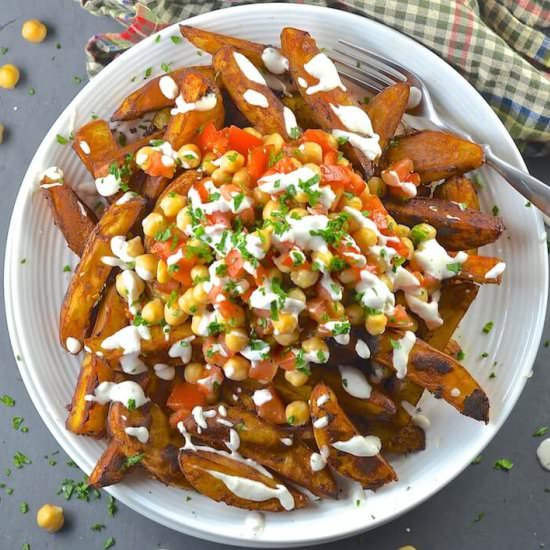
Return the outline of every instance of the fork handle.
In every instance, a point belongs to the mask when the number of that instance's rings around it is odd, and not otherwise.
[[[542,211],[546,216],[550,216],[550,187],[538,179],[508,163],[493,153],[490,146],[485,144],[483,147],[487,164],[492,167],[504,178],[523,196],[530,202]]]

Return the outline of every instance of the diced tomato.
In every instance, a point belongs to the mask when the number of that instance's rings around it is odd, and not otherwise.
[[[291,351],[287,351],[278,355],[274,360],[277,365],[284,370],[289,371],[294,370],[296,366],[296,355]]]
[[[217,337],[209,336],[204,340],[202,348],[203,355],[206,361],[210,364],[216,365],[221,367],[225,364],[229,357],[231,357],[236,354],[228,349],[225,343],[224,334]]]
[[[249,175],[255,180],[259,178],[264,174],[267,169],[268,165],[269,153],[268,147],[262,145],[255,147],[249,151],[247,167]]]
[[[407,257],[409,252],[409,248],[400,240],[402,239],[399,239],[395,241],[389,241],[387,242],[387,246],[394,249],[399,255],[400,256],[405,258]]]
[[[303,143],[307,141],[311,141],[316,143],[320,145],[323,149],[323,153],[325,154],[331,151],[336,151],[336,149],[332,143],[333,143],[328,134],[322,130],[316,129],[307,129],[302,135],[299,142]]]
[[[223,301],[218,303],[217,308],[221,316],[225,319],[229,320],[238,318],[242,316],[242,308],[238,305],[228,300]]]
[[[249,150],[262,145],[262,139],[250,134],[235,126],[229,126],[228,133],[229,147],[246,156]]]
[[[273,398],[259,406],[256,406],[257,414],[266,421],[275,424],[286,424],[285,409],[283,402],[273,386],[270,385],[268,388]]]
[[[227,266],[227,270],[229,275],[233,278],[242,277],[244,274],[244,260],[239,250],[234,247],[227,255],[225,259]]]
[[[256,272],[254,278],[256,285],[261,286],[269,274],[268,269],[261,264],[256,268]]]
[[[296,165],[293,159],[287,157],[283,157],[276,162],[267,173],[269,174],[274,173],[281,173],[286,174],[292,172],[296,170]]]
[[[388,213],[379,197],[375,195],[363,195],[362,199],[363,205],[363,209],[368,213],[368,217],[373,220],[381,232],[387,232],[388,225],[388,221],[387,219]]]
[[[323,155],[323,164],[330,165],[337,165],[338,156],[338,152],[333,150],[332,150]]]
[[[207,399],[215,398],[224,379],[223,371],[219,366],[207,364],[204,369],[204,377],[197,381],[197,385],[202,392],[206,395]]]
[[[252,379],[257,380],[262,383],[267,383],[271,381],[277,373],[278,367],[277,363],[271,359],[267,359],[261,361],[255,362],[251,365],[248,376]]]
[[[160,151],[153,150],[148,155],[146,163],[143,166],[143,171],[147,174],[154,177],[161,176],[159,177],[173,178],[176,168],[175,162],[168,166],[163,161],[163,153]]]
[[[313,319],[318,322],[322,322],[323,320],[328,318],[327,301],[318,297],[308,300],[306,306],[308,312]]]
[[[391,165],[385,170],[381,171],[381,177],[386,184],[391,195],[398,198],[406,200],[416,196],[416,189],[420,184],[420,177],[418,173],[413,172],[413,162],[409,159],[403,159]]]
[[[409,329],[413,327],[414,323],[404,307],[401,305],[397,305],[392,315],[388,317],[388,326],[396,328]]]
[[[204,128],[197,138],[197,144],[203,153],[208,151],[212,151],[218,154],[221,154],[228,150],[229,145],[229,141],[224,130],[217,130],[213,122],[209,122]]]
[[[204,392],[196,384],[192,384],[185,382],[180,382],[174,386],[174,388],[167,400],[166,405],[171,409],[176,411],[182,409],[190,411],[196,406],[203,406],[206,402],[206,397]]]
[[[199,194],[200,198],[203,203],[205,203],[209,201],[210,193],[206,187],[205,183],[209,180],[208,179],[204,179],[194,184],[194,188],[196,189]]]
[[[231,228],[231,222],[232,214],[229,212],[215,211],[210,214],[206,214],[206,218],[209,225],[221,225],[227,228]]]
[[[172,278],[180,282],[186,287],[192,287],[192,282],[191,271],[192,267],[196,265],[197,261],[195,257],[185,257],[185,255],[175,264],[177,268],[171,272]]]
[[[190,410],[184,408],[177,411],[171,414],[169,418],[169,423],[172,428],[176,429],[179,422],[184,421],[190,414]]]
[[[364,191],[366,184],[361,177],[348,167],[334,164],[323,164],[321,167],[322,182],[330,185],[334,188],[342,185],[344,189],[359,196]]]

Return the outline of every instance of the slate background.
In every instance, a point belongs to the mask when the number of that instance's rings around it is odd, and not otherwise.
[[[533,376],[505,426],[485,451],[482,463],[470,467],[447,487],[427,502],[401,518],[372,532],[318,548],[346,550],[365,548],[372,550],[395,550],[406,543],[420,550],[454,550],[475,549],[524,550],[550,547],[550,475],[538,465],[535,454],[539,439],[532,437],[532,432],[542,425],[550,424],[549,394],[550,390],[550,350],[542,347],[537,358]],[[7,393],[17,399],[15,408],[7,408],[0,404],[0,482],[15,490],[12,496],[8,495],[5,488],[0,489],[0,550],[18,549],[27,541],[33,550],[52,549],[99,550],[109,536],[116,538],[116,549],[179,549],[210,550],[223,546],[184,536],[147,520],[120,504],[115,518],[107,514],[107,495],[88,503],[73,499],[67,502],[55,494],[64,478],[81,479],[80,471],[65,464],[69,459],[62,451],[53,457],[58,463],[51,467],[44,456],[60,450],[31,403],[20,379],[6,329],[2,289],[0,315],[0,395]],[[7,127],[5,142],[0,147],[0,255],[3,263],[5,240],[12,208],[18,188],[28,164],[48,128],[85,82],[83,45],[91,34],[120,28],[114,21],[89,15],[74,0],[0,0],[0,47],[9,47],[10,51],[0,58],[0,63],[13,62],[22,70],[21,82],[15,91],[0,91],[0,121]],[[45,501],[63,505],[66,513],[66,529],[54,536],[41,531],[33,521],[37,510]],[[34,16],[47,23],[50,31],[46,42],[38,46],[24,41],[19,36],[21,22]],[[528,160],[529,170],[550,184],[550,166],[547,158]],[[12,468],[12,456],[17,451],[24,452],[34,463],[21,469]],[[508,473],[493,469],[493,461],[504,457],[513,460],[514,468]],[[30,432],[22,433],[12,429],[12,416],[23,416]],[[96,522],[105,523],[106,529],[99,533],[89,529]],[[18,510],[20,501],[29,502],[30,510],[26,515]],[[548,321],[542,341],[550,339],[550,327]],[[7,466],[13,470],[8,478],[3,471]],[[36,90],[35,95],[28,95],[30,86]],[[74,75],[81,78],[83,83],[75,83]]]

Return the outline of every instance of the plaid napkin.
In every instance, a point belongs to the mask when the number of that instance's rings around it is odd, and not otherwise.
[[[516,142],[525,154],[540,155],[550,152],[550,39],[547,35],[550,29],[550,6],[547,0],[304,0],[309,3],[348,10],[379,21],[404,33],[425,45],[453,65],[479,91],[501,119]],[[150,34],[170,24],[198,14],[226,7],[248,3],[238,0],[80,0],[84,8],[96,15],[108,15],[119,21],[126,29],[119,34],[107,33],[93,36],[87,45],[88,71],[91,77],[119,54]]]

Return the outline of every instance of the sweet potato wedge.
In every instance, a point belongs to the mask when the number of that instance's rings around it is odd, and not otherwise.
[[[220,502],[243,509],[272,512],[281,512],[305,507],[309,500],[301,493],[291,487],[286,487],[278,478],[270,478],[247,464],[228,457],[205,451],[182,450],[179,455],[180,467],[188,481],[194,489],[214,500]],[[265,490],[276,490],[273,497],[266,500],[244,498],[238,493],[239,489],[234,487],[235,493],[225,484],[240,480],[238,478],[251,481],[257,488]],[[221,474],[222,478],[216,477],[216,473]]]
[[[102,262],[102,257],[111,255],[110,241],[113,236],[120,235],[126,235],[139,219],[145,205],[145,200],[140,197],[135,197],[122,204],[113,203],[106,211],[92,232],[65,295],[60,315],[60,326],[59,331],[61,344],[65,347],[68,338],[74,338],[82,342],[86,336],[90,323],[92,310],[99,299],[104,286],[112,268]]]
[[[225,46],[229,46],[247,57],[252,63],[258,67],[264,67],[262,59],[262,53],[265,48],[265,45],[234,37],[216,33],[187,25],[180,25],[180,31],[183,36],[196,47],[201,50],[213,55]]]
[[[465,250],[479,247],[496,241],[505,228],[502,218],[468,208],[462,208],[457,204],[445,200],[430,198],[415,198],[404,202],[385,201],[385,205],[391,215],[400,223],[411,226],[424,222],[434,226],[437,230],[437,240],[445,248],[452,251]]]
[[[438,131],[424,130],[409,135],[397,137],[393,139],[385,154],[385,160],[388,165],[403,159],[412,159],[415,172],[419,173],[423,184],[461,174],[480,167],[484,160],[483,149],[475,143],[460,138],[452,134]]]
[[[424,430],[411,422],[409,416],[409,422],[402,426],[393,424],[394,423],[380,420],[375,420],[367,423],[366,433],[379,437],[382,442],[382,450],[384,453],[403,454],[407,454],[424,450],[426,445],[426,438]]]
[[[159,83],[162,76],[170,76],[180,88],[185,74],[190,70],[197,71],[214,81],[214,72],[210,66],[194,66],[177,69],[169,73],[147,81],[143,86],[133,92],[124,99],[111,117],[112,121],[132,120],[140,117],[149,112],[156,111],[174,105],[175,100],[167,97],[162,93]]]
[[[290,130],[286,128],[284,113],[284,106],[267,85],[250,79],[241,69],[235,57],[237,51],[230,46],[225,46],[216,52],[213,58],[214,69],[219,72],[221,80],[240,112],[263,134],[278,133],[287,140],[291,139]],[[251,93],[251,97],[246,96]]]
[[[349,92],[337,87],[329,91],[321,91],[311,94],[307,93],[308,89],[318,83],[318,79],[315,78],[305,70],[304,65],[310,61],[313,57],[321,53],[314,40],[307,32],[297,29],[286,27],[281,33],[281,47],[283,55],[289,60],[290,73],[295,83],[306,83],[306,86],[297,85],[302,98],[309,107],[317,123],[321,128],[329,130],[335,129],[348,130],[330,105],[343,106],[353,106],[361,108]],[[374,162],[359,150],[348,144],[344,146],[344,152],[357,169],[361,170],[366,178],[374,174]]]
[[[55,225],[60,229],[70,249],[80,257],[84,249],[85,245],[97,222],[95,214],[86,206],[81,202],[75,192],[67,185],[65,185],[62,178],[60,181],[51,179],[45,174],[40,182],[40,186],[52,213]]]
[[[339,405],[336,395],[326,383],[320,382],[313,389],[310,400],[310,409],[313,425],[314,437],[322,456],[326,456],[329,465],[342,475],[358,481],[364,489],[375,489],[398,478],[393,469],[379,453],[372,456],[359,456],[338,449],[333,445],[339,442],[346,442],[356,436],[360,436],[359,432]],[[327,418],[325,426],[316,425],[316,421],[322,418]]]
[[[405,112],[409,97],[410,87],[408,83],[402,82],[389,86],[370,99],[365,109],[370,118],[374,132],[379,136],[380,149],[384,150],[389,141],[394,135]]]
[[[289,108],[295,114],[298,124],[302,129],[315,128],[318,126],[314,115],[309,106],[299,94],[283,97],[281,100],[283,104]]]
[[[464,415],[488,423],[489,402],[486,394],[469,372],[453,358],[437,350],[418,338],[409,355],[406,377],[428,390],[437,398],[442,398]],[[373,352],[373,358],[386,367],[393,368],[393,349],[392,342],[400,339],[403,335],[396,331],[388,331],[377,339],[376,343],[377,347]]]
[[[337,498],[337,489],[335,481],[329,471],[325,469],[315,472],[311,470],[310,459],[312,453],[311,449],[300,440],[294,440],[290,446],[284,444],[281,440],[288,436],[286,432],[276,426],[263,420],[253,413],[234,407],[226,407],[227,414],[222,417],[219,413],[219,408],[212,408],[216,416],[206,418],[207,428],[201,429],[192,415],[183,421],[185,428],[193,437],[206,442],[210,445],[226,450],[225,441],[229,441],[231,429],[235,429],[240,441],[238,451],[242,456],[252,459],[283,477],[306,488],[313,493],[319,496]],[[236,428],[231,428],[231,424]]]
[[[439,303],[439,313],[443,321],[442,325],[432,330],[428,330],[423,322],[419,320],[419,329],[416,335],[431,346],[440,351],[444,351],[452,336],[459,324],[477,295],[479,289],[478,285],[465,281],[460,283],[444,284],[441,289],[441,293]]]
[[[469,255],[467,259],[462,265],[462,270],[458,273],[457,278],[461,280],[474,282],[480,284],[500,284],[503,270],[496,267],[501,265],[504,269],[504,262],[499,258],[473,255]],[[496,275],[495,267],[499,273]]]
[[[91,121],[79,128],[76,132],[72,147],[90,173],[92,173],[94,164],[100,160],[116,152],[120,148],[111,130],[107,121],[101,119],[97,119]]]
[[[176,151],[183,145],[192,141],[200,129],[211,121],[218,129],[223,125],[225,113],[223,99],[220,91],[212,79],[205,76],[202,72],[190,69],[180,78],[180,93],[186,103],[194,103],[209,94],[214,94],[216,102],[213,108],[205,111],[193,110],[182,113],[180,112],[172,116],[165,131],[164,139],[168,141]]]
[[[127,456],[122,450],[121,444],[115,439],[111,439],[107,447],[97,462],[88,478],[88,484],[96,488],[100,488],[112,485],[122,481],[129,469],[126,465],[127,463]]]
[[[178,458],[178,450],[184,442],[181,437],[176,431],[171,429],[166,416],[159,406],[153,403],[146,404],[138,409],[130,411],[120,403],[112,402],[109,412],[108,421],[109,430],[113,438],[120,444],[120,448],[127,458],[142,455],[140,463],[152,476],[167,484],[176,486],[180,488],[190,488],[179,467]],[[128,435],[124,429],[128,428],[138,426],[148,428],[149,439],[146,443],[142,443],[135,437]]]
[[[476,189],[472,181],[468,178],[464,176],[454,176],[435,188],[433,196],[436,198],[464,205],[466,208],[478,210],[480,209],[479,197]]]

